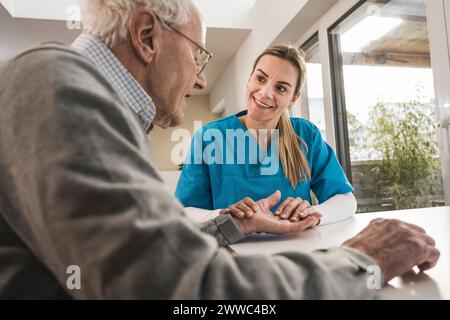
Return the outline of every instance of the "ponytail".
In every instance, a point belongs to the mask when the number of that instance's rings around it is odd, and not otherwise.
[[[299,181],[304,181],[311,177],[310,169],[305,154],[301,149],[301,145],[305,146],[307,153],[307,146],[299,136],[294,132],[287,109],[281,116],[277,128],[279,131],[279,157],[286,177],[290,182],[293,188],[297,185]]]

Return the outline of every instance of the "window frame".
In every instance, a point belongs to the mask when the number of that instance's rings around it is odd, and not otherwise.
[[[296,46],[302,48],[317,32],[319,43],[320,57],[322,64],[322,77],[324,93],[325,122],[327,142],[335,151],[342,166],[351,180],[350,152],[348,145],[348,132],[343,101],[343,85],[339,91],[333,83],[337,81],[342,83],[342,70],[336,74],[335,62],[333,62],[332,41],[329,31],[341,22],[367,1],[365,0],[340,0],[330,9],[295,42]],[[450,116],[450,77],[450,3],[446,3],[446,0],[426,0],[427,22],[429,31],[430,47],[436,102],[439,108],[439,123]],[[444,138],[440,140],[442,168],[446,205],[450,205],[450,128],[446,134],[440,133]]]

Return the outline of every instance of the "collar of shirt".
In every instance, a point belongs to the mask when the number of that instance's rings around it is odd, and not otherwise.
[[[130,108],[136,113],[140,121],[141,126],[147,134],[151,131],[153,127],[152,123],[156,112],[155,106],[151,98],[112,52],[107,48],[105,44],[100,41],[93,36],[83,33],[72,43],[72,48],[76,50],[89,59],[97,66],[114,87],[122,100],[127,103]]]

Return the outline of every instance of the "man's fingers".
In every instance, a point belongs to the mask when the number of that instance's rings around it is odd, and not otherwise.
[[[423,234],[423,238],[427,245],[434,247],[436,244],[435,240],[428,235],[427,234]]]
[[[426,261],[418,266],[418,267],[420,271],[424,271],[430,269],[434,267],[439,259],[440,255],[440,254],[439,250],[433,247],[433,248],[430,249],[429,257],[428,257],[427,261]]]
[[[431,237],[426,234],[422,228],[394,219],[375,219],[363,230],[357,235],[343,244],[369,255],[382,266],[382,270],[386,281],[402,274],[416,266],[423,271],[431,268],[436,265],[440,255],[439,250],[435,248],[436,243]]]
[[[266,211],[267,211],[274,206],[280,201],[281,196],[281,192],[278,190],[271,195],[266,198],[261,199],[257,201],[257,204],[259,208],[261,208],[263,212]],[[256,210],[259,211],[259,210],[260,209]]]
[[[411,269],[411,270],[399,276],[401,277],[403,283],[415,283],[428,281],[432,280],[430,279],[432,278],[425,273],[423,272],[415,273],[417,272],[413,269]]]
[[[413,233],[415,238],[419,239],[417,240],[421,240],[428,246],[432,246],[433,248],[436,244],[435,240],[427,234],[421,231],[422,230],[424,230],[422,228],[412,225],[407,225],[408,228],[414,230]],[[413,228],[416,227],[418,228]]]
[[[424,229],[416,225],[405,222],[403,222],[404,224],[413,229],[417,231],[422,233],[426,233]]]

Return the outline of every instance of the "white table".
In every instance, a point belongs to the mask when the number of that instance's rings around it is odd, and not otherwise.
[[[372,219],[379,218],[398,219],[421,226],[436,242],[436,246],[442,254],[436,266],[422,274],[413,275],[407,279],[396,278],[389,282],[389,286],[382,289],[378,295],[378,299],[450,299],[450,207],[439,207],[437,208],[430,208],[357,214],[352,218],[334,224],[322,226],[296,234],[282,236],[262,235],[250,236],[245,240],[232,246],[233,250],[240,254],[274,254],[286,251],[299,250],[306,252],[310,252],[316,249],[339,246],[346,240],[354,236],[366,226]]]

